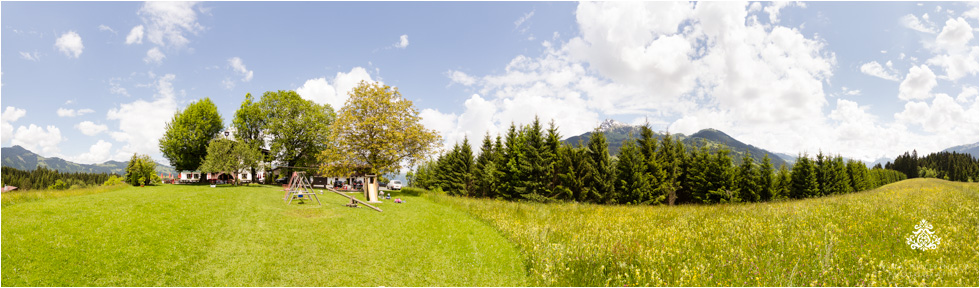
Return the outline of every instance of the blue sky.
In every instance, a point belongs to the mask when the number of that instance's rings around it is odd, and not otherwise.
[[[978,115],[978,26],[976,2],[722,2],[587,3],[552,2],[2,2],[2,38],[2,146],[20,145],[47,157],[55,156],[82,163],[125,160],[135,152],[148,154],[165,163],[156,145],[174,111],[207,96],[217,104],[227,126],[247,92],[260,96],[264,91],[293,90],[313,101],[342,107],[346,92],[361,79],[395,86],[420,109],[425,125],[440,132],[449,145],[465,137],[476,138],[504,131],[511,122],[528,123],[535,115],[554,120],[565,137],[589,131],[605,119],[637,124],[649,121],[656,130],[687,133],[714,127],[750,144],[783,153],[823,151],[869,161],[914,149],[927,153],[979,140],[980,126]]]

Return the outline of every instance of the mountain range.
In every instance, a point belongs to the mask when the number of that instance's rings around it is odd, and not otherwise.
[[[5,147],[0,148],[0,154],[2,154],[2,166],[11,167],[21,170],[30,171],[36,169],[37,166],[43,166],[49,169],[65,172],[106,173],[123,175],[129,162],[109,161],[99,164],[79,164],[56,157],[48,158],[39,155],[20,146]],[[165,174],[176,173],[173,167],[158,163],[156,163],[156,172]]]
[[[675,139],[679,139],[688,147],[696,147],[707,146],[708,150],[713,153],[724,146],[727,146],[735,163],[741,163],[742,155],[747,152],[755,163],[761,163],[765,155],[769,155],[770,161],[776,169],[784,164],[788,167],[792,164],[785,159],[787,158],[795,160],[795,156],[789,157],[785,154],[778,154],[740,141],[721,131],[709,128],[701,130],[689,136],[679,133],[670,135]],[[640,127],[617,122],[613,120],[607,120],[599,125],[599,130],[603,132],[609,147],[609,154],[618,155],[623,143],[632,131],[634,139],[639,137]],[[593,132],[587,132],[583,134],[566,138],[563,142],[570,145],[577,145],[580,141],[585,145]],[[654,131],[654,138],[661,140],[666,135]]]
[[[942,151],[947,152],[954,152],[962,154],[969,154],[976,158],[980,158],[980,142],[971,144],[967,144],[951,147]]]

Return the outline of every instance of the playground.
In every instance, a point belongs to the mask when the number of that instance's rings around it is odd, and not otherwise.
[[[485,223],[459,210],[435,203],[411,193],[390,191],[392,198],[371,205],[384,210],[379,212],[365,206],[349,208],[350,199],[328,191],[318,194],[320,205],[314,198],[286,203],[282,186],[182,185],[161,185],[143,188],[133,187],[104,193],[20,203],[4,207],[2,211],[3,286],[517,286],[526,285],[526,274],[518,249]],[[362,193],[343,193],[364,202]],[[394,204],[395,197],[405,200],[405,204]]]

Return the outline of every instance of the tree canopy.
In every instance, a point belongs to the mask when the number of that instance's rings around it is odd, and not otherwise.
[[[166,131],[164,135],[159,141],[159,146],[163,155],[177,171],[197,170],[206,155],[209,141],[223,129],[223,121],[214,104],[208,97],[189,104],[183,111],[176,112],[172,120],[166,124]]]
[[[221,137],[217,137],[209,143],[207,156],[200,168],[201,171],[210,172],[220,172],[232,174],[236,182],[236,185],[240,183],[240,173],[243,169],[255,167],[261,158],[261,153],[258,147],[243,141],[234,141]]]
[[[248,130],[236,133],[254,133],[261,130],[260,135],[250,134],[242,139],[257,139],[267,137],[271,138],[269,145],[270,157],[290,167],[301,166],[312,167],[317,163],[316,155],[325,149],[330,135],[330,126],[336,116],[333,109],[328,105],[322,105],[303,99],[294,91],[286,91],[280,90],[275,92],[270,91],[264,93],[259,103],[260,117],[244,116],[240,122]],[[241,113],[250,115],[254,112],[247,96],[242,106],[246,111]],[[253,127],[263,127],[255,131]],[[243,120],[247,118],[252,120]]]
[[[349,174],[352,167],[369,167],[370,172],[379,175],[397,173],[404,163],[412,166],[434,151],[441,138],[435,131],[427,129],[420,123],[421,117],[411,101],[404,99],[398,89],[378,83],[368,83],[363,81],[350,92],[348,100],[331,126],[333,132],[325,143],[326,147],[319,157],[322,164],[320,172],[324,174],[341,175]]]

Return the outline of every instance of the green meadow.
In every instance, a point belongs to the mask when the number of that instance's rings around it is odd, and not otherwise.
[[[391,194],[406,200],[406,204],[380,203],[383,214],[367,208],[345,208],[346,199],[331,193],[318,196],[323,203],[284,204],[281,188],[268,186],[235,187],[181,186],[127,187],[49,197],[16,198],[16,192],[3,194],[2,223],[2,286],[854,286],[978,286],[978,184],[915,178],[864,192],[797,201],[701,206],[607,206],[569,203],[543,204],[451,197],[444,194],[401,192]],[[922,219],[929,221],[942,243],[933,251],[911,250],[905,241]]]
[[[527,284],[525,271],[517,248],[489,226],[456,209],[402,193],[393,193],[408,203],[395,205],[390,200],[377,206],[385,211],[380,213],[369,208],[350,208],[343,206],[348,200],[332,193],[319,195],[322,206],[308,200],[303,204],[286,204],[280,187],[224,187],[164,185],[143,188],[133,187],[102,193],[23,202],[4,206],[2,210],[2,286],[518,286]]]

